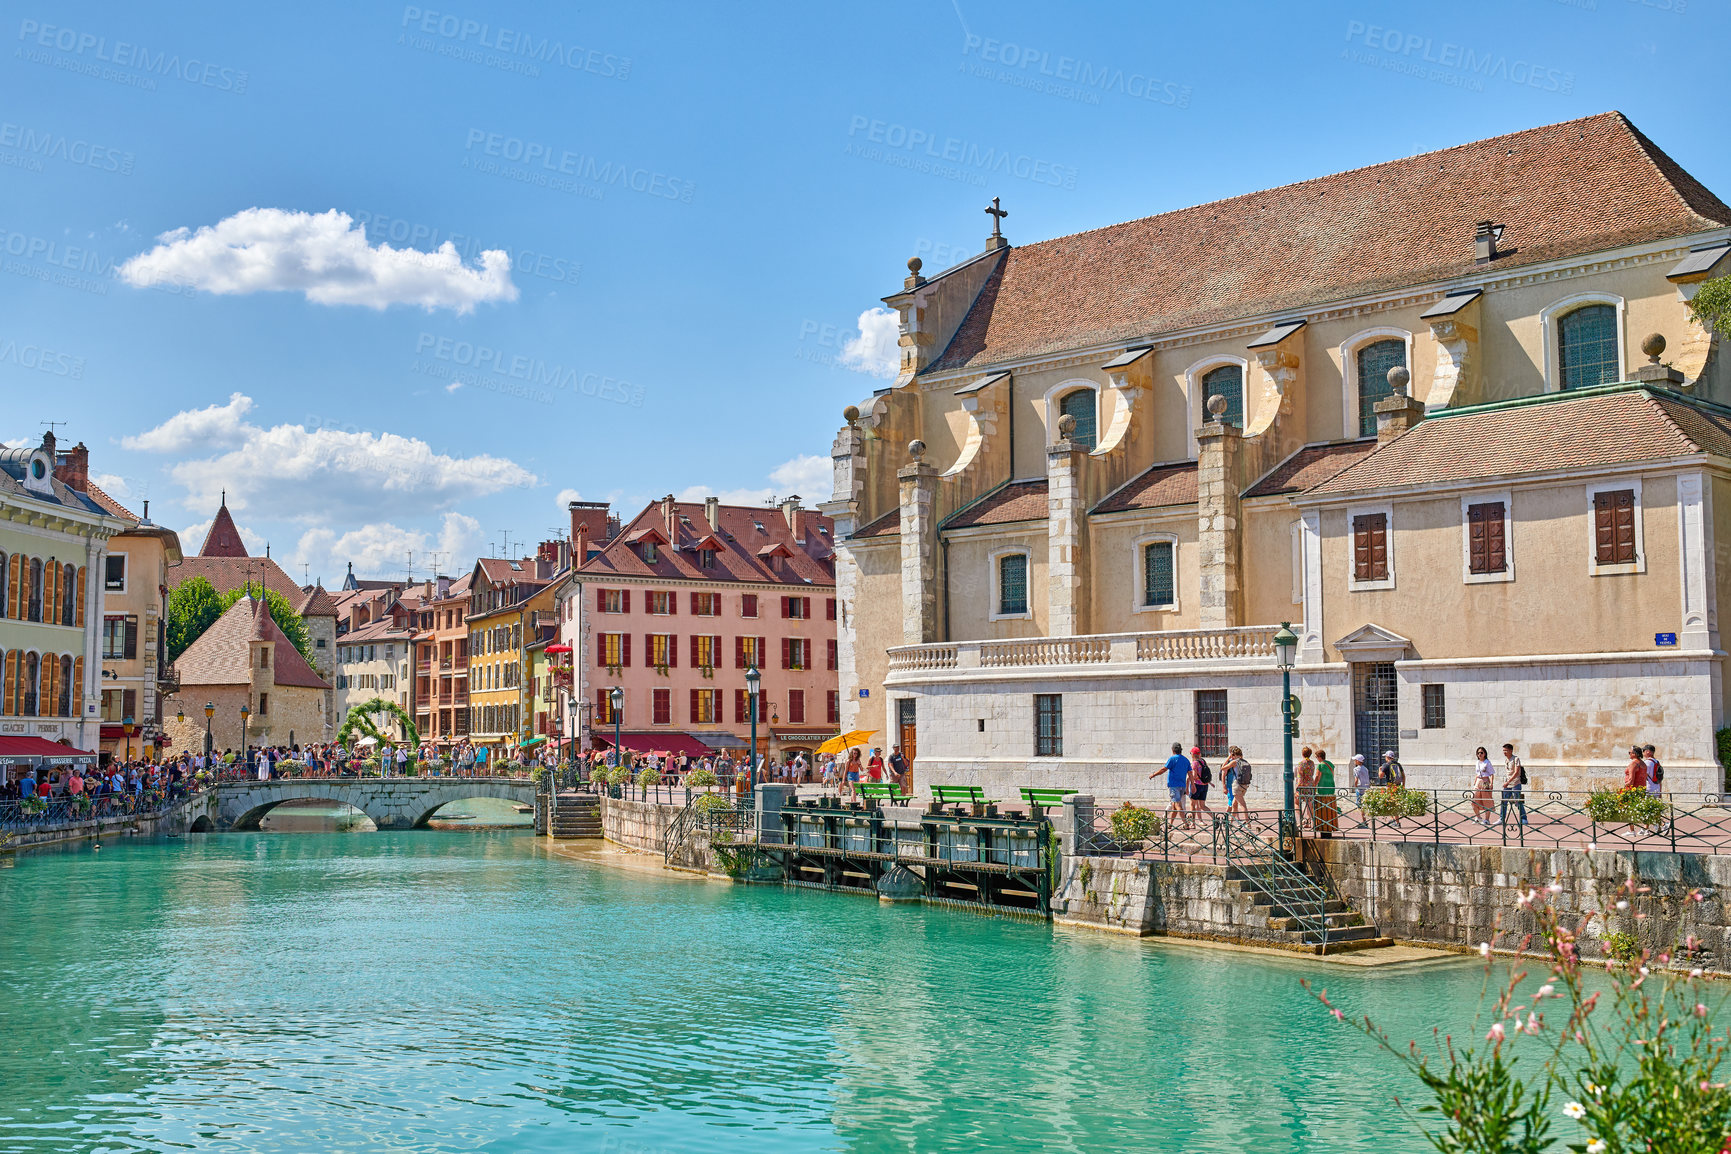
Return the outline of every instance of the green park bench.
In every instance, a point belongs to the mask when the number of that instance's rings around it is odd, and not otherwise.
[[[941,804],[971,804],[975,805],[994,804],[985,797],[983,788],[978,786],[942,785],[933,785],[931,789],[933,798]]]
[[[1020,791],[1025,802],[1031,807],[1058,808],[1064,804],[1065,795],[1077,793],[1076,789],[1070,788],[1022,787]]]
[[[861,797],[867,800],[880,800],[895,803],[907,802],[913,800],[912,795],[902,792],[897,784],[888,782],[861,782],[858,786]]]

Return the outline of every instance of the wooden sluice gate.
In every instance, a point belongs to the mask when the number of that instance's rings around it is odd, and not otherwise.
[[[1055,847],[1052,824],[1038,806],[1025,812],[999,813],[995,805],[894,804],[875,800],[847,802],[835,797],[785,799],[778,810],[765,809],[753,849],[758,858],[776,864],[788,884],[872,893],[885,900],[931,901],[1049,917]]]

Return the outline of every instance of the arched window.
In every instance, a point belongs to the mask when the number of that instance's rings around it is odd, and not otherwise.
[[[3,680],[0,684],[0,715],[14,716],[18,714],[18,694],[22,653],[18,650],[10,650],[5,653]]]
[[[1095,390],[1080,389],[1065,395],[1059,402],[1059,416],[1068,415],[1075,419],[1075,428],[1069,440],[1091,451],[1095,448],[1097,437],[1097,403]]]
[[[40,666],[39,655],[34,652],[28,652],[25,658],[25,675],[22,695],[21,716],[37,716],[37,708]]]
[[[28,604],[28,620],[40,623],[43,619],[43,564],[39,558],[32,558],[30,562],[30,596]]]
[[[77,606],[76,585],[76,566],[67,563],[62,570],[62,610],[60,623],[65,626],[74,626]]]
[[[1392,389],[1387,376],[1392,367],[1406,367],[1406,344],[1401,339],[1384,339],[1362,346],[1356,352],[1358,384],[1359,435],[1366,438],[1377,434],[1377,423],[1374,407],[1376,403],[1392,396]]]
[[[18,620],[31,620],[30,607],[32,599],[32,591],[37,582],[31,579],[34,572],[39,580],[40,562],[20,556],[14,559],[19,570],[15,600],[15,615]]]
[[[1557,322],[1557,345],[1560,370],[1560,386],[1564,391],[1619,381],[1622,375],[1617,324],[1617,309],[1611,304],[1589,304],[1566,313]]]
[[[1214,420],[1207,404],[1214,395],[1226,397],[1227,405],[1223,417],[1225,422],[1239,428],[1244,426],[1243,377],[1241,366],[1227,365],[1209,371],[1202,379],[1203,421]]]
[[[60,688],[58,706],[58,715],[64,717],[71,717],[74,685],[73,668],[73,658],[69,655],[61,655],[60,660]]]
[[[59,689],[59,664],[56,654],[43,654],[41,669],[40,704],[42,716],[53,716]]]

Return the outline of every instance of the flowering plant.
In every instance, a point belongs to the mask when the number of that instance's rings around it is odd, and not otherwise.
[[[1664,819],[1666,808],[1664,801],[1639,788],[1628,788],[1617,790],[1606,790],[1589,793],[1585,807],[1590,818],[1598,823],[1629,823],[1647,825],[1655,824]]]
[[[1361,805],[1364,812],[1373,817],[1398,818],[1423,816],[1428,810],[1428,795],[1421,791],[1408,789],[1402,786],[1392,785],[1370,789],[1365,793]]]
[[[1111,814],[1110,820],[1114,840],[1127,845],[1137,845],[1146,839],[1159,833],[1162,825],[1160,816],[1151,810],[1127,802]]]
[[[1583,1141],[1566,1141],[1567,1149],[1584,1154],[1720,1154],[1731,1148],[1731,1093],[1718,1073],[1731,1054],[1731,1032],[1714,1030],[1699,967],[1684,972],[1668,952],[1619,949],[1603,962],[1609,988],[1587,992],[1579,943],[1596,912],[1589,911],[1573,929],[1566,925],[1551,901],[1563,888],[1556,882],[1544,890],[1524,889],[1517,902],[1534,916],[1538,930],[1513,945],[1523,955],[1535,946],[1548,967],[1548,979],[1527,997],[1519,990],[1528,973],[1510,963],[1482,1043],[1466,1047],[1439,1033],[1433,1052],[1397,1048],[1368,1016],[1354,1021],[1330,1003],[1326,991],[1312,992],[1335,1019],[1360,1030],[1414,1073],[1434,1098],[1418,1112],[1441,1117],[1443,1129],[1425,1134],[1438,1151],[1524,1154],[1551,1149],[1549,1106],[1554,1093],[1567,1096],[1562,1115],[1579,1125]],[[1541,1063],[1525,1080],[1514,1075],[1519,1047],[1531,1048]],[[1631,879],[1622,886],[1616,908],[1625,910],[1650,890]],[[1487,991],[1493,978],[1493,945],[1483,942]],[[1548,1019],[1546,1007],[1556,1001],[1567,1010],[1560,1025]],[[1691,935],[1680,947],[1687,956],[1699,951],[1702,944]],[[1692,891],[1688,900],[1702,902],[1700,891]]]

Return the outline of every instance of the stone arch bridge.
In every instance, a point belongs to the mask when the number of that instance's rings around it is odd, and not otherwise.
[[[263,817],[276,807],[286,803],[313,800],[341,802],[363,812],[380,830],[424,827],[435,812],[446,804],[478,797],[498,798],[532,806],[536,787],[529,780],[509,778],[430,778],[378,779],[307,778],[226,783],[212,790],[202,812],[191,821],[190,829],[256,830]]]

